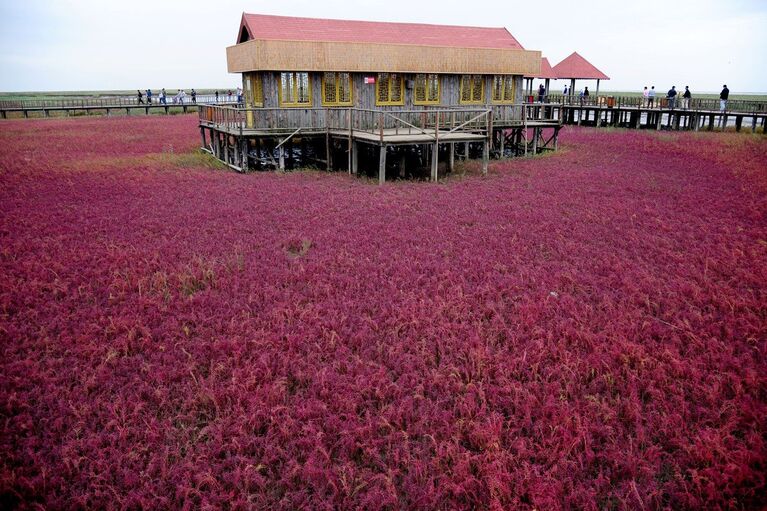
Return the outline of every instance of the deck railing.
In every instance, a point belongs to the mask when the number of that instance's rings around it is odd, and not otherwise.
[[[634,96],[611,96],[605,95],[581,97],[577,95],[550,94],[545,96],[542,102],[546,104],[592,107],[596,106],[605,107],[622,107],[652,109],[669,109],[669,102],[665,95],[656,95],[652,102],[647,98]],[[735,100],[727,100],[726,111],[737,113],[767,113],[767,102],[761,101]],[[688,110],[719,111],[721,106],[719,99],[691,98]],[[674,109],[683,109],[683,99],[680,94],[675,97]],[[540,104],[539,97],[535,94],[533,97],[534,103]]]
[[[388,135],[409,134],[425,134],[436,137],[437,132],[470,132],[486,136],[491,128],[492,112],[491,108],[459,109],[455,108],[441,109],[434,108],[415,110],[379,110],[352,108],[241,108],[233,106],[200,105],[199,114],[200,125],[233,131],[252,130],[269,134],[289,133],[299,129],[304,132],[339,131],[357,131],[379,136],[383,138],[384,132]]]

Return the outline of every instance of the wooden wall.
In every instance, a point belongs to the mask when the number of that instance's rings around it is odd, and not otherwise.
[[[376,106],[376,84],[364,84],[364,78],[368,76],[377,78],[377,73],[353,73],[352,95],[354,107],[366,109],[401,110],[413,109],[432,108],[440,106],[463,106],[470,108],[478,106],[474,104],[461,105],[460,100],[460,85],[461,75],[453,74],[440,75],[440,89],[441,101],[440,105],[431,105],[427,106],[413,104],[414,88],[407,88],[407,81],[415,79],[415,74],[405,73],[405,104],[401,106]],[[265,108],[279,108],[279,72],[259,72],[262,78]],[[312,90],[312,107],[322,107],[322,88],[321,81],[322,73],[312,72],[310,74]],[[523,79],[521,75],[514,75],[515,103],[523,103]],[[485,75],[485,105],[492,105],[492,75]],[[243,90],[245,88],[243,73]]]

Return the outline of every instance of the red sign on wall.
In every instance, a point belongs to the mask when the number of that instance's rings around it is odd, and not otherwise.
[[[375,77],[365,77],[364,79],[364,83],[367,84],[375,84]]]

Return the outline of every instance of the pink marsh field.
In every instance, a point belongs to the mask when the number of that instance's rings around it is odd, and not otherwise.
[[[491,162],[489,177],[470,175],[438,184],[399,182],[378,186],[342,173],[307,172],[235,174],[194,153],[199,140],[195,116],[0,121],[0,507],[28,509],[440,509],[541,510],[764,509],[767,495],[767,138],[742,134],[670,133],[564,128],[560,152],[540,158]]]

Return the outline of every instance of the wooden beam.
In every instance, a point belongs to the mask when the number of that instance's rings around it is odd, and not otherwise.
[[[386,145],[380,145],[379,160],[379,184],[383,184],[385,182],[386,174],[386,153],[387,149]]]
[[[439,153],[438,148],[438,143],[434,142],[432,145],[431,158],[431,180],[436,183],[438,179],[438,157]]]
[[[489,155],[489,143],[486,139],[483,143],[483,153],[482,170],[482,174],[486,176],[488,171]]]
[[[454,169],[455,157],[455,143],[450,143],[448,146],[449,151],[448,168],[449,172],[453,173]],[[756,117],[754,117],[754,129],[755,131],[755,127]]]
[[[353,141],[352,144],[352,174],[358,174],[358,162],[359,144]]]

